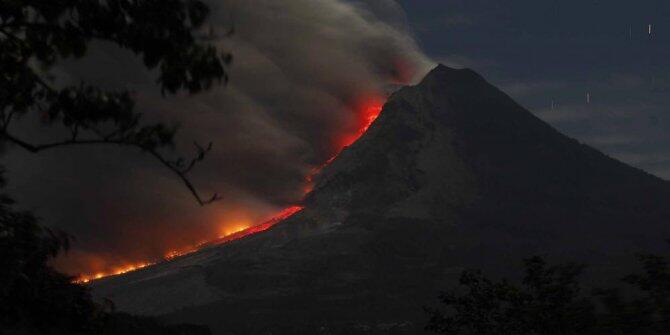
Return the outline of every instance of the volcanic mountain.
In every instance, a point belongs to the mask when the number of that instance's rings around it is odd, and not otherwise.
[[[303,210],[261,233],[172,260],[145,269],[92,283],[95,296],[111,298],[120,310],[164,316],[166,320],[210,325],[215,334],[333,334],[421,333],[426,320],[421,311],[466,268],[479,268],[499,276],[515,273],[522,259],[539,254],[554,260],[571,260],[590,263],[592,275],[610,278],[621,272],[630,256],[639,251],[658,251],[670,233],[670,183],[613,159],[556,131],[471,70],[458,70],[439,65],[419,85],[402,88],[390,97],[379,117],[356,143],[349,146],[316,177],[313,191],[304,199]]]

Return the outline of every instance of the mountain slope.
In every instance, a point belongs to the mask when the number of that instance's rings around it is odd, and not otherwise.
[[[439,220],[458,212],[460,225],[469,228],[485,226],[503,233],[506,228],[518,233],[561,235],[570,240],[583,236],[593,243],[601,234],[617,234],[633,243],[639,237],[642,246],[649,247],[644,237],[654,236],[665,228],[670,214],[670,187],[668,182],[626,165],[561,134],[523,108],[471,70],[454,70],[440,65],[416,87],[404,88],[390,98],[379,120],[364,137],[323,172],[315,192],[308,200],[308,204],[320,206],[321,213],[333,206],[356,212],[376,210],[388,216],[401,214]],[[602,248],[618,247],[603,239]],[[393,188],[397,183],[404,183],[403,187]]]
[[[557,132],[470,70],[455,70],[439,65],[417,86],[403,88],[391,96],[377,120],[362,138],[339,155],[316,179],[314,191],[305,199],[304,210],[265,232],[123,276],[94,283],[94,294],[112,298],[122,310],[166,315],[169,320],[209,324],[217,334],[308,333],[420,333],[425,321],[421,307],[431,303],[433,298],[466,267],[483,268],[500,275],[509,274],[522,258],[541,253],[555,258],[585,261],[594,264],[594,276],[608,276],[619,271],[632,252],[660,248],[668,234],[670,184],[608,157]]]

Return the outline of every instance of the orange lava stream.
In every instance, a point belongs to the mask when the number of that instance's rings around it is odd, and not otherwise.
[[[311,169],[310,173],[305,177],[306,185],[304,189],[304,194],[306,195],[312,191],[314,186],[314,177],[324,168],[332,163],[344,149],[354,143],[366,132],[382,111],[384,101],[378,97],[372,97],[365,101],[359,108],[359,124],[356,133],[346,134],[338,140],[336,153],[324,163]]]
[[[81,275],[74,280],[75,283],[81,283],[79,284],[87,283],[91,281],[111,276],[119,275],[123,274],[144,268],[148,266],[156,264],[155,262],[145,262],[143,263],[139,263],[126,265],[119,267],[107,272],[100,272],[92,274]]]
[[[266,230],[278,223],[292,216],[303,209],[305,207],[299,206],[292,206],[285,209],[270,219],[258,225],[254,226],[223,236],[211,241],[202,242],[190,247],[180,250],[173,250],[168,252],[161,261],[148,262],[126,265],[107,272],[100,272],[92,274],[81,275],[74,280],[75,283],[87,283],[91,281],[107,277],[124,274],[130,272],[144,268],[151,265],[154,265],[163,261],[168,261],[178,257],[184,256],[201,250],[205,247],[219,245],[241,239],[247,236],[261,232]]]
[[[152,262],[144,262],[125,265],[106,272],[101,272],[81,275],[73,281],[81,284],[107,277],[123,274],[144,268],[148,266],[152,265],[196,252],[206,247],[211,246],[218,245],[241,239],[248,236],[262,232],[301,211],[305,207],[296,205],[286,208],[268,220],[257,225],[239,230],[210,241],[205,241],[189,247],[179,250],[173,250],[166,253],[163,259]],[[352,133],[346,134],[336,141],[337,150],[335,154],[323,164],[313,168],[305,178],[306,182],[305,194],[309,193],[313,188],[314,177],[325,167],[332,163],[344,149],[358,140],[368,129],[377,118],[382,110],[383,104],[383,100],[377,96],[368,98],[357,108],[358,112],[358,126],[356,131]]]
[[[262,232],[268,229],[278,223],[287,219],[300,211],[305,207],[301,206],[292,206],[287,208],[286,208],[276,215],[270,219],[258,225],[247,228],[242,230],[219,238],[211,242],[211,244],[216,245],[225,243],[236,240],[241,239],[250,235]]]
[[[366,132],[382,111],[383,105],[384,103],[382,99],[378,97],[373,97],[368,99],[357,108],[359,110],[357,130],[353,133],[347,134],[340,139],[338,144],[339,148],[338,153],[355,142]],[[326,164],[332,162],[337,155],[336,153],[335,157],[331,158]]]

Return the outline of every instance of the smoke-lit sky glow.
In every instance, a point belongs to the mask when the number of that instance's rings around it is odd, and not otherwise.
[[[310,186],[310,176],[360,135],[394,86],[418,81],[437,61],[451,66],[474,68],[537,115],[566,134],[588,143],[612,156],[664,178],[670,178],[670,119],[667,112],[670,105],[670,29],[664,25],[670,15],[670,3],[666,0],[632,1],[560,0],[446,0],[436,1],[392,0],[211,0],[213,28],[223,32],[234,26],[234,35],[217,42],[221,49],[232,52],[235,58],[230,73],[230,85],[197,96],[162,98],[153,73],[146,72],[132,55],[105,44],[96,45],[84,61],[60,63],[54,74],[61,83],[94,82],[106,87],[129,88],[137,92],[138,108],[146,113],[148,119],[180,124],[178,151],[191,153],[193,141],[214,143],[212,154],[194,171],[193,181],[203,193],[218,192],[224,200],[206,207],[199,207],[181,183],[150,158],[136,151],[113,147],[70,148],[34,155],[9,147],[2,161],[8,170],[9,191],[24,208],[34,210],[47,225],[68,231],[77,239],[68,257],[59,260],[59,267],[72,273],[110,272],[127,265],[159,260],[172,250],[189,250],[192,246],[266,220],[282,210],[298,203]],[[26,132],[42,137],[46,130],[25,119]],[[653,35],[648,34],[648,24],[653,24]]]

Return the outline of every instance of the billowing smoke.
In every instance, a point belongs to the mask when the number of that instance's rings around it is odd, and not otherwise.
[[[147,113],[147,119],[180,124],[178,151],[188,152],[193,142],[213,142],[213,151],[193,173],[193,181],[203,193],[218,192],[224,200],[203,208],[198,206],[178,180],[149,157],[127,149],[107,147],[70,148],[32,156],[12,147],[2,161],[8,167],[12,193],[25,207],[37,211],[46,224],[66,230],[76,237],[74,249],[61,265],[64,270],[90,272],[125,263],[158,258],[171,250],[215,237],[257,222],[286,206],[300,201],[305,185],[305,175],[337,152],[336,139],[357,131],[360,124],[359,107],[368,99],[383,98],[393,85],[411,82],[425,73],[432,63],[420,52],[407,28],[401,8],[391,0],[348,1],[340,0],[212,0],[211,31],[222,34],[233,28],[234,34],[216,41],[223,50],[233,53],[234,61],[230,71],[230,84],[200,95],[163,98],[154,83],[156,74],[143,70],[139,61],[129,54],[104,44],[97,45],[83,62],[61,64],[56,74],[62,82],[88,81],[108,87],[127,87],[137,92],[138,108]]]

